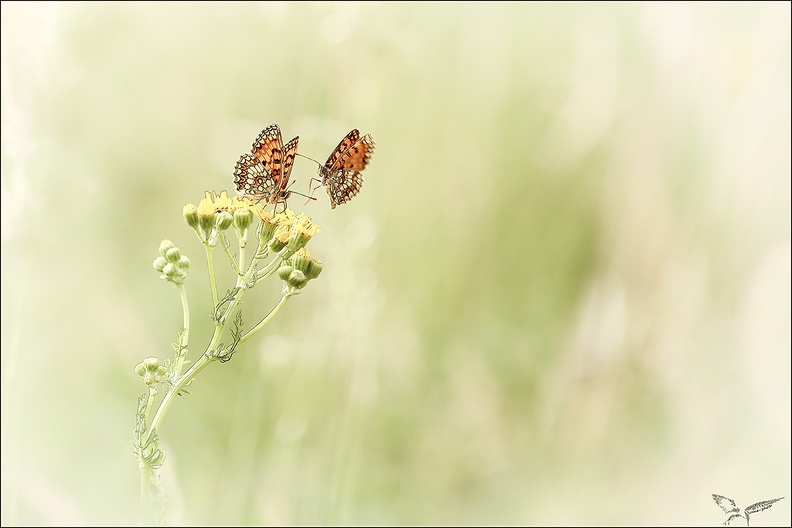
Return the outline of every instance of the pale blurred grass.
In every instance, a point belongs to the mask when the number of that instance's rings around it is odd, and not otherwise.
[[[727,495],[740,505],[783,496],[788,498],[752,518],[754,524],[790,524],[790,9],[787,3],[670,4],[398,3],[46,4],[2,3],[2,524],[136,524],[137,473],[129,442],[140,384],[131,369],[143,356],[167,354],[181,320],[177,295],[150,267],[161,238],[172,238],[194,262],[188,287],[196,326],[210,309],[200,246],[181,219],[181,207],[209,190],[232,189],[232,164],[265,125],[278,122],[286,136],[301,134],[300,152],[321,161],[352,127],[374,134],[378,145],[361,196],[331,212],[324,198],[303,207],[323,228],[309,247],[325,264],[325,273],[279,315],[267,332],[227,364],[209,368],[171,410],[160,435],[168,458],[163,473],[172,524],[520,524],[715,525],[725,521],[710,494]],[[248,314],[264,313],[274,301],[274,287],[245,301]],[[300,158],[293,173],[301,190],[317,169]],[[195,354],[208,336],[208,327],[194,328]]]

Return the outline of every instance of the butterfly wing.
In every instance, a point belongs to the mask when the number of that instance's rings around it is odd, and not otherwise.
[[[283,148],[282,141],[281,132],[277,124],[272,124],[263,130],[256,139],[252,146],[252,152],[255,157],[262,161],[266,169],[269,170],[280,166],[282,161],[282,152]]]
[[[272,124],[264,129],[252,144],[252,154],[243,154],[240,158],[235,167],[234,175],[238,193],[256,199],[271,202],[282,184],[283,158],[283,149],[281,132],[277,124]]]
[[[276,180],[276,193],[283,193],[287,188],[296,155],[297,148],[299,140],[299,135],[291,139],[282,149],[282,165],[280,178]]]
[[[376,146],[373,138],[370,134],[366,134],[352,145],[341,157],[338,162],[341,169],[348,170],[362,171],[368,164]]]
[[[327,171],[331,171],[337,168],[337,164],[339,160],[349,148],[357,142],[360,136],[358,129],[352,129],[341,141],[328,158],[324,166]]]
[[[322,180],[327,190],[332,210],[339,204],[345,203],[360,192],[363,182],[362,170],[367,166],[375,149],[375,143],[373,137],[369,134],[359,138],[359,133],[357,128],[348,134],[339,144],[328,159],[322,174]]]
[[[347,202],[360,192],[363,182],[362,174],[358,171],[351,171],[337,170],[331,174],[327,180],[326,188],[330,201],[331,209],[334,209],[337,205],[342,204]]]
[[[270,174],[266,171],[262,162],[257,158],[249,153],[245,153],[240,157],[235,166],[234,175],[234,181],[238,194],[260,200],[274,192],[274,182]]]

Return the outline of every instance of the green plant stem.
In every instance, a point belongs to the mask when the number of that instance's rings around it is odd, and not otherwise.
[[[147,503],[150,499],[151,495],[151,471],[147,464],[141,459],[140,464],[141,468],[141,506],[146,507]]]
[[[265,267],[262,271],[263,275],[262,275],[256,279],[255,284],[259,284],[261,282],[265,280],[275,273],[279,268],[285,258],[279,253],[271,263]]]
[[[228,257],[237,276],[241,276],[242,272],[240,268],[241,262],[241,257],[240,260],[240,265],[238,265],[235,259],[231,253],[227,240],[225,236],[221,237],[221,242],[226,253]]]
[[[148,440],[154,432],[158,430],[161,423],[175,397],[191,382],[193,378],[211,362],[218,359],[217,356],[212,354],[218,345],[221,336],[225,328],[225,323],[217,323],[211,340],[204,353],[201,357],[188,371],[184,373],[165,395],[153,419],[150,424],[146,433],[146,440]],[[240,288],[226,309],[224,314],[217,321],[226,321],[228,314],[232,313],[238,304],[246,288]],[[242,280],[241,284],[247,284],[256,268],[251,264],[245,276]],[[213,278],[214,274],[209,274]],[[211,255],[210,251],[207,255]]]
[[[141,431],[140,436],[137,440],[140,451],[139,456],[139,468],[141,472],[141,504],[145,507],[147,501],[150,496],[150,490],[151,470],[143,458],[143,453],[146,439],[148,435],[146,431]],[[157,394],[157,390],[150,386],[144,414],[144,417],[148,420],[155,395]]]
[[[292,296],[292,294],[285,293],[276,306],[270,311],[268,315],[249,331],[240,338],[239,344],[244,343],[247,339],[251,337],[266,325],[281,309]]]
[[[245,245],[240,237],[239,244],[239,250],[238,254],[239,256],[238,269],[242,269],[244,264],[245,256],[245,249],[246,245]],[[236,283],[236,287],[242,287],[243,283],[242,282],[242,275],[238,273]],[[250,267],[248,271],[253,267],[253,263],[251,261]]]
[[[203,354],[184,374],[180,374],[185,362],[189,337],[190,319],[186,289],[183,284],[178,286],[182,302],[184,330],[180,336],[174,373],[176,380],[164,396],[150,422],[148,420],[157,390],[150,388],[145,411],[146,420],[148,424],[146,430],[140,433],[138,441],[142,451],[152,440],[153,436],[157,434],[172,403],[202,370],[219,358],[217,349],[229,315],[236,309],[245,291],[252,286],[251,281],[256,273],[257,256],[263,251],[265,242],[260,241],[256,251],[244,274],[241,272],[245,256],[245,247],[240,240],[238,266],[228,247],[227,240],[223,237],[221,242],[237,272],[236,291],[231,300],[225,307],[222,314],[216,317],[215,330]],[[157,477],[156,470],[146,462],[141,451],[139,464],[141,475],[141,498],[145,506],[149,506],[152,498],[151,479]],[[276,306],[254,327],[241,338],[237,345],[247,340],[263,328],[282,308],[294,293],[286,291]],[[213,247],[208,240],[204,242],[206,254],[213,304],[219,312],[217,289],[213,257]],[[256,285],[276,272],[283,261],[285,253],[281,252],[265,267],[263,275],[254,281]]]
[[[190,322],[190,315],[188,301],[184,284],[179,284],[179,290],[181,298],[183,311],[183,330],[180,336],[180,340],[178,346],[177,359],[175,367],[174,366],[175,377],[178,378],[181,372],[188,350],[188,346]]]
[[[196,363],[193,364],[188,370],[165,395],[153,419],[150,424],[145,436],[147,442],[158,429],[173,400],[192,380],[195,376],[209,364],[218,358],[208,353],[216,343],[219,338],[219,333],[217,327],[214,333],[218,336],[213,339],[207,350]]]
[[[213,305],[217,306],[218,302],[217,291],[215,276],[212,248],[208,242],[205,242],[204,245],[206,252],[207,258],[207,262]]]

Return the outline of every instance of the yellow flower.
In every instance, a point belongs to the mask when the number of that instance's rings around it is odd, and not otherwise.
[[[295,215],[293,211],[289,209],[287,209],[277,214],[271,211],[266,211],[261,206],[253,210],[258,216],[262,223],[266,223],[273,226],[286,225],[291,226],[294,220]]]
[[[205,201],[213,207],[216,212],[222,211],[226,211],[233,214],[236,209],[249,208],[254,211],[263,210],[263,206],[259,203],[253,203],[237,196],[231,197],[228,196],[227,191],[223,190],[219,194],[213,191],[205,191],[205,197],[201,202]]]
[[[285,225],[290,227],[294,223],[295,215],[294,211],[290,209],[287,209],[282,212],[275,215],[275,217],[278,221],[278,225]]]
[[[292,225],[288,244],[291,249],[295,251],[305,246],[315,233],[321,232],[320,228],[308,215],[300,214]]]
[[[227,195],[227,191],[222,191],[219,195],[213,191],[206,191],[204,200],[208,201],[210,203],[214,206],[216,210],[227,210],[230,208],[232,201]]]
[[[284,225],[280,225],[275,228],[274,234],[269,242],[270,249],[274,252],[280,252],[286,245],[289,239],[290,233],[290,228]]]
[[[216,209],[212,200],[207,191],[207,196],[199,202],[197,209],[199,224],[204,231],[207,235],[214,227],[215,222],[214,217]]]

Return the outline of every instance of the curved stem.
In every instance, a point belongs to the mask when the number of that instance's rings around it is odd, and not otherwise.
[[[268,315],[249,331],[243,335],[240,339],[239,344],[243,343],[249,338],[256,333],[266,325],[280,310],[285,304],[292,295],[287,293],[288,294],[284,294],[276,306],[270,311]]]
[[[151,422],[145,435],[146,441],[151,438],[151,436],[159,427],[175,397],[184,389],[195,376],[209,364],[218,358],[204,353],[201,357],[177,382],[166,394],[161,403],[152,421]],[[213,338],[212,342],[207,349],[207,353],[215,343],[218,338]],[[219,336],[219,331],[214,333]]]
[[[230,251],[227,240],[224,235],[221,239],[222,246],[228,257],[237,276],[242,275],[242,272],[236,261]],[[240,266],[241,264],[241,256],[240,258]]]
[[[148,440],[155,431],[157,431],[173,400],[187,385],[194,377],[210,363],[218,359],[217,356],[209,354],[217,347],[221,336],[225,328],[225,323],[217,323],[214,332],[205,352],[200,358],[170,389],[164,397],[158,408],[153,420],[151,422],[146,433],[146,440]],[[232,313],[238,304],[246,288],[240,288],[238,292],[231,301],[218,321],[225,321],[228,314]],[[250,276],[254,271],[254,266],[251,264],[250,268],[242,280],[242,284],[246,284],[250,280]],[[214,279],[214,273],[209,274]],[[211,251],[207,253],[211,256]]]
[[[256,279],[255,284],[259,284],[261,282],[265,280],[275,273],[279,268],[281,263],[285,260],[279,253],[270,264],[265,267],[261,276]]]

